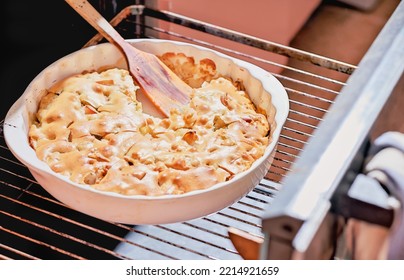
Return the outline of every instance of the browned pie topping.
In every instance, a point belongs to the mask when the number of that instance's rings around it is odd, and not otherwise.
[[[255,160],[262,156],[269,142],[268,136],[270,128],[265,115],[257,112],[245,91],[238,90],[231,81],[224,78],[208,79],[192,93],[190,104],[178,110],[173,110],[168,118],[160,119],[142,112],[142,104],[136,100],[137,87],[126,70],[113,68],[102,72],[95,72],[77,75],[68,78],[49,90],[40,103],[36,118],[29,131],[29,140],[38,157],[49,165],[52,170],[68,177],[71,181],[89,185],[96,189],[128,195],[142,194],[149,195],[180,194],[195,190],[208,188],[217,183],[231,179],[234,175],[248,169]],[[204,71],[215,71],[207,61],[199,75]],[[199,83],[199,78],[188,76],[192,83]]]

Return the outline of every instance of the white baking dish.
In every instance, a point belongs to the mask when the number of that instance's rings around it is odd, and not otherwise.
[[[215,62],[219,74],[243,81],[245,87],[255,105],[260,107],[266,111],[272,128],[271,133],[272,141],[266,150],[264,155],[254,163],[250,169],[237,175],[229,181],[215,185],[210,188],[178,195],[169,195],[156,197],[139,195],[133,196],[126,196],[115,193],[98,191],[88,186],[74,183],[67,178],[52,171],[47,164],[39,160],[28,142],[28,131],[39,102],[46,90],[59,81],[73,74],[115,66],[125,68],[125,62],[119,50],[113,45],[106,43],[79,50],[58,60],[46,68],[32,81],[23,94],[8,111],[4,124],[4,134],[7,145],[16,158],[26,165],[39,184],[54,197],[72,208],[92,216],[109,221],[131,224],[157,224],[179,222],[204,216],[220,210],[232,204],[244,196],[253,189],[266,174],[271,164],[281,129],[287,117],[289,109],[288,97],[285,90],[279,81],[269,73],[259,67],[206,48],[176,41],[152,39],[135,39],[129,41],[139,49],[156,54],[162,54],[166,52],[181,52],[198,60],[208,58]]]

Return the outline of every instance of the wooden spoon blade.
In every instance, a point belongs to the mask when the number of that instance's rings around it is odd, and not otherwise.
[[[125,49],[130,72],[138,84],[142,89],[147,98],[167,117],[170,113],[171,109],[178,108],[182,105],[189,103],[192,90],[192,88],[183,81],[170,69],[154,55],[147,53],[143,53],[138,50],[134,53]]]
[[[109,41],[118,47],[123,53],[128,63],[129,71],[137,83],[142,89],[144,94],[158,110],[165,116],[169,116],[171,110],[189,102],[189,96],[193,89],[184,82],[172,71],[167,67],[154,55],[137,49],[126,41],[121,36],[99,12],[86,0],[64,0]]]

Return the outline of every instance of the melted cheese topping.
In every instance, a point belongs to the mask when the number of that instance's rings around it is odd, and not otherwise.
[[[262,156],[269,142],[268,136],[270,128],[265,115],[257,113],[246,92],[238,90],[228,79],[220,78],[203,83],[201,87],[194,90],[189,104],[177,110],[172,110],[168,118],[160,119],[142,112],[142,104],[135,99],[138,88],[127,71],[114,68],[100,73],[96,72],[78,75],[68,78],[51,89],[41,100],[35,121],[29,131],[29,139],[39,158],[47,163],[53,171],[64,175],[74,182],[91,185],[95,189],[130,195],[140,194],[147,195],[182,194],[190,191],[208,188],[216,184],[230,179],[236,174],[248,169],[255,160]]]

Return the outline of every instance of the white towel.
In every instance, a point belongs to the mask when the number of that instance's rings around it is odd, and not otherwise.
[[[345,231],[345,241],[351,259],[404,259],[404,211],[403,207],[404,203],[404,134],[397,132],[386,132],[377,138],[371,146],[368,155],[363,172],[368,176],[380,183],[389,192],[390,198],[389,203],[394,210],[394,218],[392,226],[388,228],[355,219],[348,219],[347,225]]]
[[[394,220],[389,232],[387,242],[387,259],[404,259],[404,211],[403,207],[404,203],[404,134],[397,132],[387,132],[378,137],[374,142],[370,150],[371,160],[366,164],[365,173],[379,181],[379,183],[386,187],[392,197],[396,198],[398,203],[395,204],[395,211]]]

